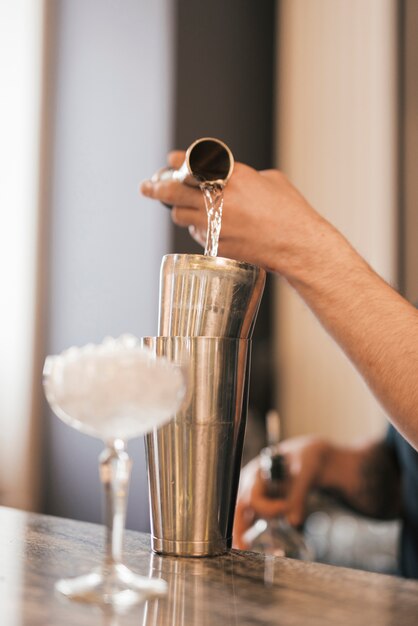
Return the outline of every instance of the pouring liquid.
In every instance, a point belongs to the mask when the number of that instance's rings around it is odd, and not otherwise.
[[[219,238],[221,229],[223,204],[224,202],[223,187],[224,186],[217,183],[203,183],[199,186],[203,194],[204,198],[208,221],[206,241],[204,256],[217,257]]]

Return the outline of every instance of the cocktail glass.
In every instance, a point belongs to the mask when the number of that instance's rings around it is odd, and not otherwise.
[[[71,599],[92,603],[126,607],[155,595],[163,595],[167,588],[166,581],[139,576],[122,563],[122,550],[126,513],[126,504],[131,467],[131,461],[126,450],[126,443],[129,439],[147,433],[167,422],[178,410],[185,396],[186,388],[184,364],[178,365],[163,357],[157,356],[146,348],[140,346],[135,337],[125,335],[117,339],[108,338],[98,345],[90,344],[81,348],[71,348],[56,356],[48,356],[45,362],[43,383],[46,397],[52,409],[65,423],[82,432],[103,439],[105,448],[99,457],[99,471],[105,494],[106,547],[103,562],[91,572],[75,578],[58,580],[56,590]]]

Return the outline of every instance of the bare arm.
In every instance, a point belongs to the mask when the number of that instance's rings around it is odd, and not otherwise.
[[[242,164],[236,164],[235,170],[225,190],[225,203],[219,251],[221,255],[252,262],[282,275],[302,297],[355,365],[387,412],[394,425],[414,447],[418,450],[418,312],[375,273],[337,230],[317,213],[279,171],[258,172]],[[176,183],[147,183],[141,185],[144,194],[173,204],[172,219],[180,225],[189,227],[194,238],[201,243],[205,240],[206,218],[201,191]],[[172,153],[169,163],[175,167],[184,159],[184,153]]]
[[[401,513],[401,504],[400,475],[397,463],[389,447],[383,442],[377,442],[355,449],[343,448],[330,445],[325,454],[325,461],[318,480],[318,487],[336,496],[351,508],[360,513],[370,517],[381,519],[391,519],[399,517]]]
[[[299,256],[296,266],[289,263],[287,276],[288,280],[315,313],[325,328],[337,341],[357,368],[387,412],[395,426],[414,447],[418,448],[418,311],[404,299],[375,273],[336,230],[326,222],[317,231],[318,243],[311,242],[305,249],[305,263],[301,264]]]

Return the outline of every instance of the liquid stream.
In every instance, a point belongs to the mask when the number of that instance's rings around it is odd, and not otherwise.
[[[207,228],[207,234],[204,255],[207,256],[216,257],[218,252],[218,247],[222,221],[222,214],[224,199],[223,190],[223,186],[218,184],[201,183],[200,188],[204,197],[208,223]]]

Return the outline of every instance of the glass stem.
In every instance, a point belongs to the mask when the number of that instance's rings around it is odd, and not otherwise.
[[[105,511],[106,538],[105,565],[110,566],[121,563],[127,503],[127,498],[131,468],[131,461],[126,451],[125,441],[116,440],[108,443],[99,458],[99,468],[101,481],[104,487],[105,497],[104,507]]]

